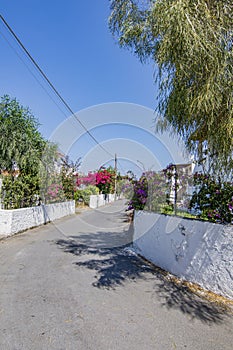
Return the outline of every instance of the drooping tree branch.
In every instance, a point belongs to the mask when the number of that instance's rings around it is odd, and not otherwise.
[[[121,46],[129,48],[144,62],[149,59],[157,63],[156,78],[159,82],[158,111],[162,118],[159,125],[165,128],[169,127],[176,131],[185,142],[188,149],[203,159],[203,151],[208,155],[209,163],[212,170],[223,169],[227,173],[232,169],[233,141],[233,4],[231,0],[196,0],[150,0],[146,1],[120,0],[112,0],[111,4],[110,29],[118,39]]]

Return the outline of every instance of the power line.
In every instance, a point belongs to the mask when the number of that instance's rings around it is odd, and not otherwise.
[[[87,133],[94,141],[99,147],[114,159],[114,155],[113,155],[99,143],[99,142],[79,119],[68,104],[61,95],[49,79],[29,52],[18,37],[10,26],[6,21],[2,15],[0,13],[0,18],[7,28],[11,34],[29,58],[33,64],[37,69],[43,77],[54,92],[65,106],[69,112],[73,115],[78,122]]]
[[[62,102],[68,110],[75,118],[82,127],[95,142],[100,148],[114,159],[115,157],[103,146],[98,141],[85,126],[79,119],[55,87],[40,67],[18,37],[10,26],[6,21],[2,15],[0,13],[0,17],[3,22],[11,34],[17,42],[23,51],[28,56],[30,60],[40,73],[54,92]],[[41,83],[37,78],[36,76],[20,56],[13,46],[11,44],[7,38],[1,32],[1,34],[18,57],[26,67],[41,87],[47,94],[62,113],[66,117],[67,117],[63,110],[62,110],[51,95]],[[121,164],[118,159],[118,163],[123,172],[124,172],[124,170]]]
[[[0,33],[5,40],[17,56],[20,60],[25,66],[26,68],[34,78],[36,81],[48,96],[51,100],[57,107],[64,116],[67,117],[66,113],[62,110],[58,104],[48,91],[39,80],[37,77],[30,68],[20,55],[7,38],[2,32],[1,30]]]

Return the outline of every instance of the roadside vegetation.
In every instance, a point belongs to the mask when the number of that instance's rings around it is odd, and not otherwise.
[[[139,58],[142,63],[153,64],[155,81],[159,84],[159,93],[157,97],[158,109],[157,129],[161,131],[168,130],[179,135],[185,143],[188,150],[194,154],[197,161],[205,165],[215,178],[221,177],[223,180],[232,177],[233,159],[233,66],[233,50],[232,33],[233,5],[232,0],[155,0],[111,0],[111,14],[109,20],[110,29],[120,46],[128,49]]]
[[[78,168],[80,164],[80,160],[74,163],[60,153],[57,145],[51,143],[43,137],[38,130],[39,126],[38,122],[29,109],[21,105],[16,99],[11,99],[8,95],[1,98],[0,107],[0,160],[1,196],[1,206],[5,209],[13,209],[22,208],[72,199],[74,195],[75,185],[73,174]]]
[[[184,214],[192,216],[195,212],[197,217],[215,222],[232,223],[232,215],[233,187],[232,183],[233,169],[233,49],[232,33],[233,5],[232,0],[156,0],[112,0],[110,6],[111,12],[109,20],[109,26],[112,33],[122,48],[126,48],[136,55],[143,64],[153,64],[155,81],[159,87],[159,92],[157,96],[157,110],[156,129],[160,132],[167,130],[181,138],[197,163],[202,166],[203,172],[194,176],[192,180],[194,189],[193,197],[189,199],[189,204],[180,203],[176,195],[183,180],[174,170],[174,164],[166,171],[166,182],[162,181],[156,183],[160,174],[143,174],[139,180],[133,182],[133,193],[129,205],[129,209],[150,210],[167,213],[181,214],[183,209],[178,206],[185,207],[191,212]]]
[[[213,176],[198,173],[191,175],[185,175],[181,172],[173,173],[174,165],[168,165],[168,167],[160,172],[149,171],[143,173],[139,180],[135,178],[130,179],[130,184],[125,185],[123,192],[128,201],[128,206],[127,210],[142,210],[156,212],[162,214],[180,216],[186,218],[206,220],[217,223],[229,224],[233,223],[233,182],[222,182],[220,178],[217,182]],[[189,187],[192,187],[192,194],[188,193]]]

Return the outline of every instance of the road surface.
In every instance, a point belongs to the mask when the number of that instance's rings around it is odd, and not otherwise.
[[[231,350],[233,346],[233,315],[227,310],[196,296],[183,287],[179,287],[165,278],[159,269],[153,268],[135,255],[130,248],[132,236],[132,228],[125,219],[123,202],[119,201],[98,210],[86,210],[81,213],[0,241],[0,350],[125,350],[172,350],[177,349],[200,350]]]

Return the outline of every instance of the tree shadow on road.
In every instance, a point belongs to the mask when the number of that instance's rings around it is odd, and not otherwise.
[[[132,226],[129,230],[122,233],[116,232],[101,232],[86,234],[81,234],[78,236],[71,236],[65,240],[59,240],[55,242],[64,252],[71,253],[77,257],[76,266],[86,268],[95,271],[95,280],[92,285],[98,288],[113,289],[126,283],[132,281],[136,282],[139,280],[154,280],[154,285],[151,289],[151,298],[156,298],[159,302],[161,306],[165,306],[169,309],[177,309],[188,315],[190,319],[198,319],[206,323],[222,323],[228,315],[232,313],[224,306],[208,300],[195,294],[185,285],[181,283],[177,283],[175,279],[169,278],[170,275],[164,271],[147,262],[143,259],[135,254],[131,248],[132,236]]]
[[[132,241],[132,225],[130,229],[122,232],[101,232],[86,234],[81,234],[77,237],[71,236],[66,240],[58,240],[56,243],[66,252],[71,253],[77,256],[79,261],[75,262],[75,265],[97,271],[96,272],[96,280],[93,284],[95,287],[112,289],[119,285],[123,285],[124,282],[128,280],[134,280],[144,278],[144,272],[147,271],[147,266],[140,264],[140,259],[130,249]]]
[[[164,272],[159,277],[154,286],[154,292],[160,299],[161,305],[169,309],[177,309],[188,315],[190,320],[199,319],[205,323],[211,324],[212,323],[222,323],[228,316],[233,317],[233,310],[229,303],[223,298],[203,290],[199,287],[182,281],[175,278],[169,278],[169,275]]]

